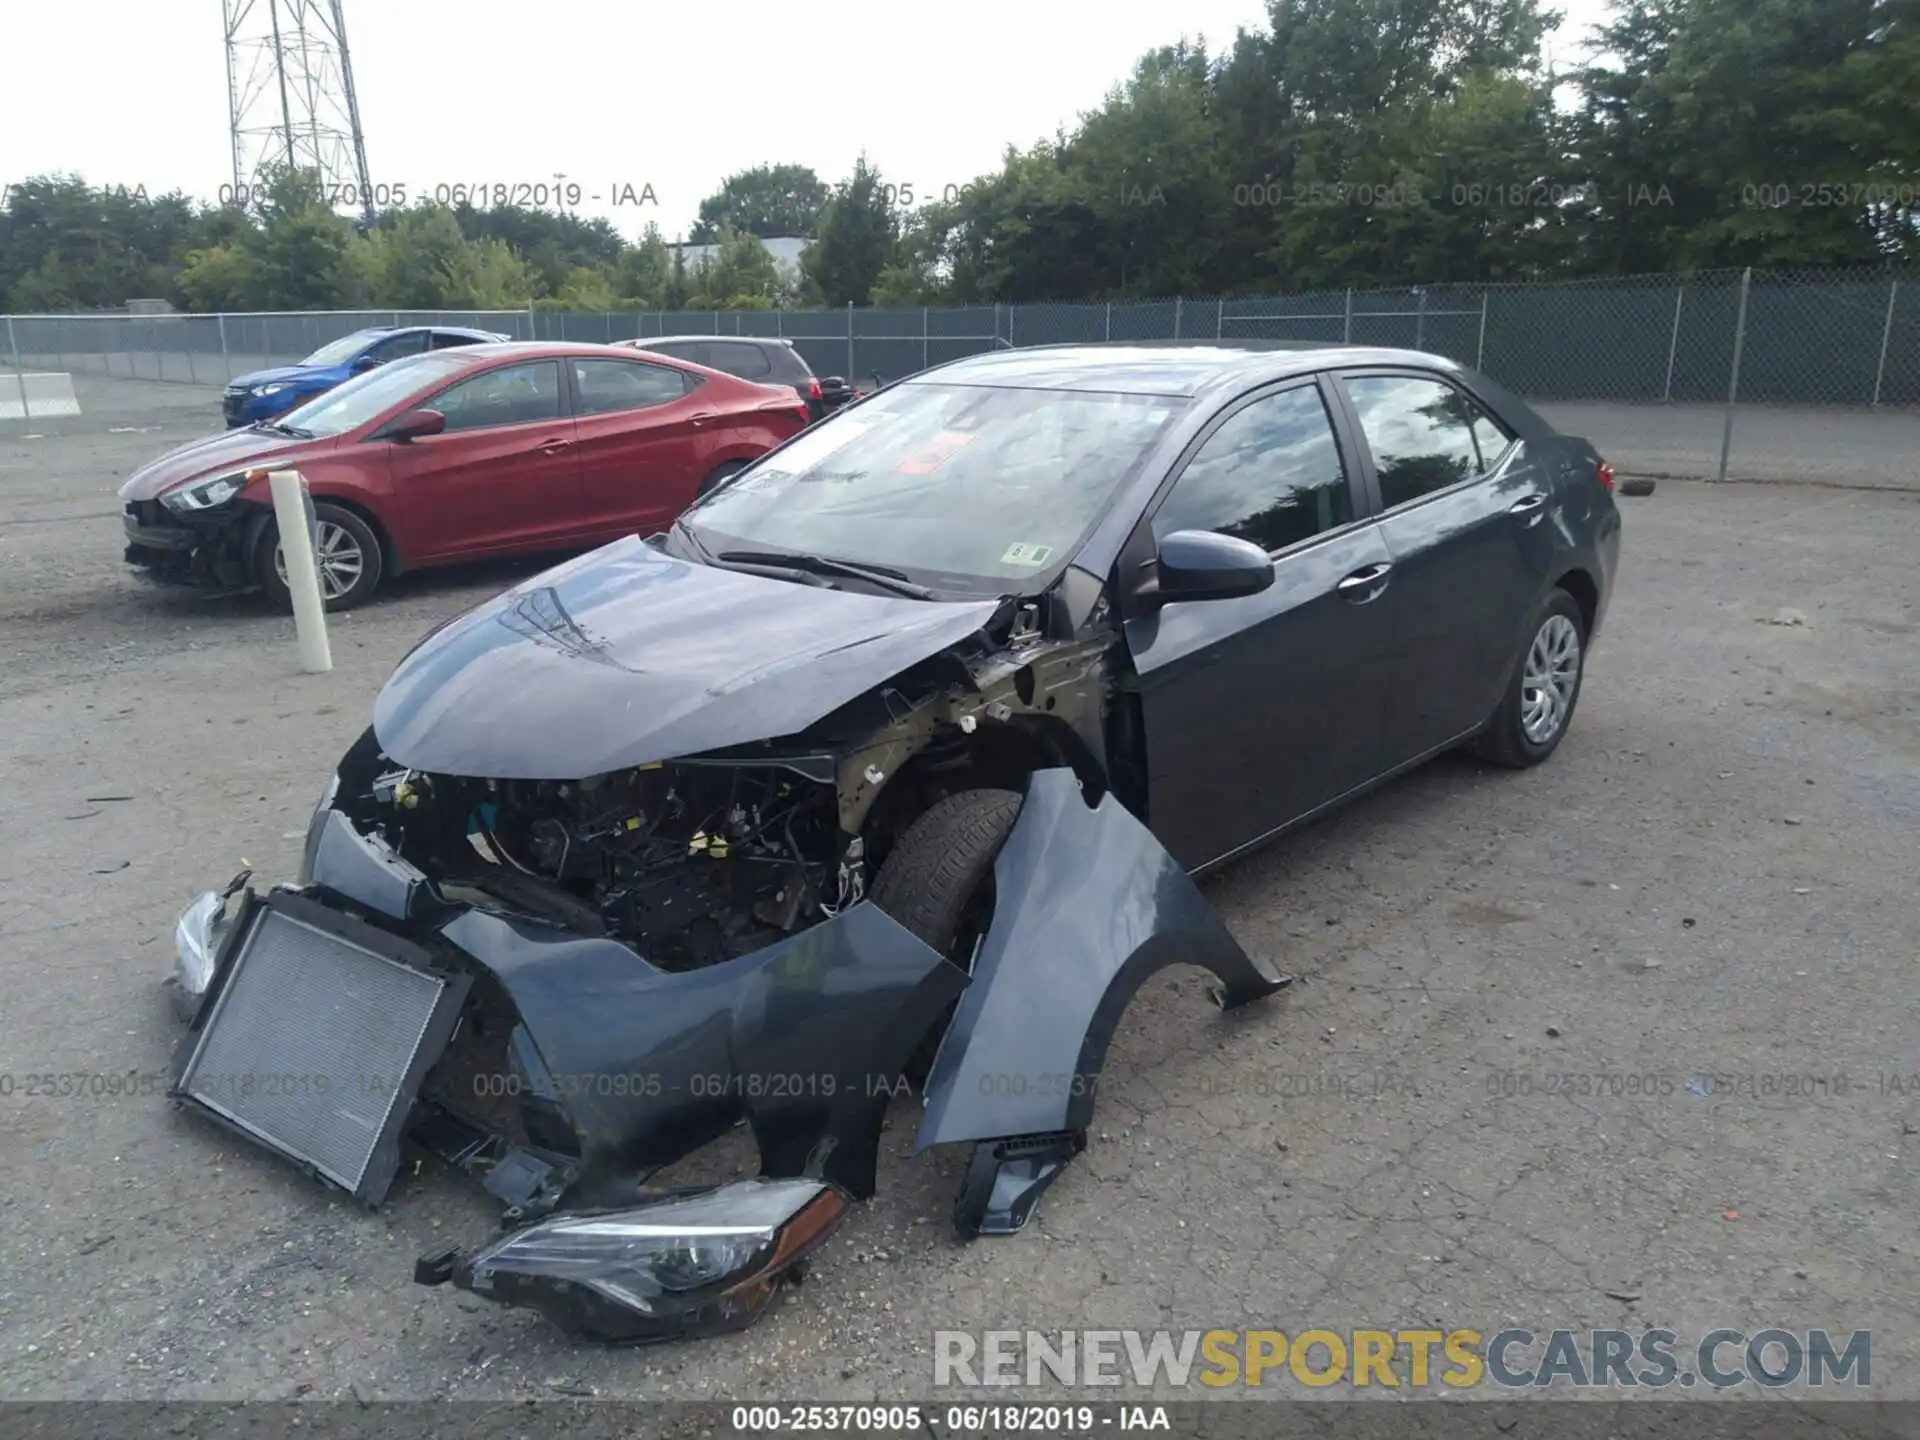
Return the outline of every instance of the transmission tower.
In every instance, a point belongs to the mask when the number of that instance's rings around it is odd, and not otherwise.
[[[375,208],[352,73],[341,0],[223,0],[229,91],[234,202],[243,204],[275,169],[292,168],[316,172],[325,204],[358,209],[371,223]]]

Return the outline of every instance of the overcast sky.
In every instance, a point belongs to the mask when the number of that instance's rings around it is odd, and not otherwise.
[[[1029,145],[1094,106],[1142,52],[1187,33],[1221,49],[1238,27],[1264,24],[1264,0],[973,0],[968,5],[807,4],[789,0],[540,0],[346,0],[347,29],[374,182],[404,181],[414,196],[442,185],[551,183],[557,171],[582,187],[581,213],[604,215],[631,237],[653,219],[670,238],[692,223],[699,203],[728,173],[767,161],[807,164],[829,183],[844,176],[863,148],[891,183],[912,185],[919,201],[995,168],[1006,144]],[[54,170],[161,191],[176,187],[211,201],[231,178],[222,0],[6,0],[0,19],[0,183]],[[1568,17],[1553,48],[1563,64],[1606,0],[1561,0]],[[649,185],[658,204],[612,205],[616,193],[643,198]]]

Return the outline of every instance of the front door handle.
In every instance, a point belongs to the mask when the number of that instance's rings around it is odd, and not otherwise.
[[[1360,569],[1342,580],[1336,587],[1338,594],[1350,603],[1363,604],[1377,598],[1386,588],[1389,582],[1392,566],[1386,563],[1380,563]]]
[[[563,438],[554,438],[542,443],[537,447],[541,453],[551,455],[556,454],[572,446],[573,441]]]
[[[1524,497],[1510,506],[1508,513],[1522,522],[1523,527],[1530,527],[1538,522],[1543,514],[1546,498],[1544,494],[1536,493]]]
[[[696,427],[704,426],[709,421],[715,418],[715,412],[697,412],[689,416],[690,423]]]

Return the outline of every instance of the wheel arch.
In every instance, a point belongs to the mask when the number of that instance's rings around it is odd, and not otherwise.
[[[1042,713],[1018,716],[1007,722],[985,722],[957,743],[936,738],[920,748],[867,797],[858,825],[876,865],[883,862],[891,841],[946,795],[973,789],[1003,789],[1025,794],[1034,775],[1044,770],[1071,770],[1090,803],[1096,803],[1111,788],[1104,761],[1064,717]]]
[[[1575,566],[1563,572],[1554,582],[1554,587],[1569,594],[1580,608],[1584,635],[1589,637],[1593,634],[1598,618],[1600,595],[1598,584],[1592,575],[1582,566]]]

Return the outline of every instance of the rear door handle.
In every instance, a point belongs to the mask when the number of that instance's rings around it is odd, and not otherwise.
[[[1387,563],[1380,563],[1360,569],[1339,582],[1336,588],[1340,596],[1351,603],[1364,604],[1378,597],[1385,589],[1389,583],[1392,566]]]
[[[705,425],[709,421],[715,418],[716,412],[695,412],[689,418],[691,424],[697,427]]]
[[[1546,499],[1544,494],[1536,493],[1524,497],[1510,506],[1508,513],[1522,522],[1524,527],[1530,527],[1542,517]]]
[[[570,440],[563,438],[555,438],[542,443],[537,448],[543,453],[551,455],[556,454],[568,448],[574,443]]]

